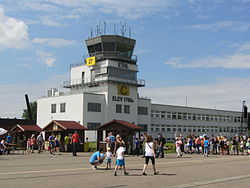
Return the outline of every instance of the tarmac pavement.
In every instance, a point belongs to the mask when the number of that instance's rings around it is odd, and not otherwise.
[[[124,176],[122,171],[118,171],[118,176],[113,176],[113,170],[105,170],[105,163],[101,165],[99,170],[93,170],[88,162],[91,153],[78,153],[78,157],[73,157],[71,153],[63,153],[60,155],[51,155],[46,152],[40,154],[12,155],[0,155],[0,188],[27,188],[31,187],[40,188],[77,188],[81,187],[86,188],[112,188],[121,187],[142,188],[152,187],[163,188],[170,187],[174,188],[195,187],[214,188],[218,187],[235,188],[250,188],[250,156],[212,156],[206,157],[194,154],[190,155],[185,155],[181,158],[176,158],[176,154],[167,154],[164,159],[156,159],[157,170],[161,173],[158,175],[153,175],[152,165],[150,163],[147,170],[147,176],[142,176],[142,170],[144,162],[144,158],[133,156],[127,156],[126,161],[126,166],[129,176]],[[115,157],[112,160],[112,168],[114,167]]]

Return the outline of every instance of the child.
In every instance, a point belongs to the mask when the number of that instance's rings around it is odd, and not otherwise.
[[[105,154],[107,166],[106,165],[106,169],[111,169],[111,161],[112,153],[110,148],[108,146],[107,150],[106,154]]]
[[[27,142],[26,146],[27,144],[27,152],[30,153],[31,153],[31,138],[28,138]]]
[[[181,152],[181,148],[180,147],[182,143],[181,139],[177,138],[176,137],[176,141],[175,145],[176,143],[176,148],[177,158],[181,157],[182,156]]]
[[[121,146],[117,149],[116,154],[117,159],[116,160],[116,164],[115,169],[114,176],[118,176],[117,175],[118,166],[122,166],[124,171],[124,175],[128,175],[130,173],[126,172],[125,165],[125,160],[124,155],[125,149],[123,145],[121,143]]]
[[[203,151],[205,157],[206,155],[208,157],[209,143],[209,139],[208,141],[207,136],[204,136],[204,143],[203,141],[204,145],[204,153]]]

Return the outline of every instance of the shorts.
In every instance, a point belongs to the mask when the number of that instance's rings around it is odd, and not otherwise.
[[[125,160],[123,159],[119,160],[118,158],[116,161],[116,165],[119,166],[125,166]]]
[[[99,160],[101,161],[97,160],[93,161],[95,162],[90,162],[91,165],[96,165],[97,163],[102,164],[103,162],[103,160]]]
[[[106,163],[108,164],[111,163],[111,159],[106,159]]]
[[[149,163],[149,159],[151,159],[152,164],[155,165],[155,158],[152,156],[145,156],[145,164],[148,164]]]

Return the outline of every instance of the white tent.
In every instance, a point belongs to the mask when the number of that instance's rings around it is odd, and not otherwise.
[[[0,128],[0,135],[2,135],[8,132],[8,131],[2,128]]]

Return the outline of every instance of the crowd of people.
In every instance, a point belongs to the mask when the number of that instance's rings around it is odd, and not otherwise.
[[[27,151],[27,155],[35,152],[36,149],[39,154],[43,151],[48,151],[51,155],[55,155],[56,154],[61,155],[61,151],[66,151],[72,150],[72,152],[73,156],[77,156],[77,150],[78,144],[82,143],[82,142],[79,135],[76,130],[74,133],[75,134],[71,134],[65,135],[63,139],[60,133],[56,134],[52,133],[51,134],[46,140],[41,132],[37,135],[33,134],[28,138],[26,139],[25,137],[21,140],[18,142],[23,144],[19,145],[21,146]],[[10,132],[9,132],[7,136],[2,138],[0,144],[0,154],[4,154],[5,153],[9,154],[10,152],[10,147],[7,146],[16,146],[16,144],[14,144],[14,139]]]
[[[212,154],[215,155],[250,155],[250,137],[244,136],[235,136],[231,138],[227,138],[226,136],[213,136],[209,137],[205,134],[201,136],[190,135],[184,138],[182,135],[176,135],[174,144],[178,158],[182,157],[185,154],[202,154],[207,157]],[[79,135],[76,130],[73,135],[65,135],[63,139],[60,134],[55,135],[53,132],[45,141],[42,133],[37,135],[33,134],[26,140],[27,153],[34,153],[35,148],[40,153],[45,150],[49,151],[50,154],[55,155],[56,153],[60,155],[60,151],[67,151],[72,150],[73,156],[77,156],[77,150],[78,144],[82,143]],[[99,165],[101,165],[106,159],[106,168],[107,170],[111,169],[112,158],[116,157],[114,175],[117,176],[118,170],[123,168],[124,175],[128,175],[125,165],[125,153],[127,149],[127,144],[118,133],[115,137],[111,131],[105,139],[106,143],[105,153],[102,151],[105,149],[100,149],[92,154],[89,161],[93,169],[97,170]],[[134,155],[141,155],[145,159],[144,166],[142,170],[142,175],[147,175],[146,171],[149,161],[152,163],[154,176],[160,173],[156,171],[155,159],[159,157],[164,158],[164,151],[166,148],[166,140],[160,133],[155,139],[145,133],[138,138],[134,138],[132,151]],[[6,138],[2,139],[0,145],[1,153],[4,153],[7,146],[13,144],[13,137],[9,132]]]
[[[196,136],[192,135],[188,136],[185,138],[181,135],[176,136],[176,141],[175,141],[177,157],[180,157],[185,153],[193,154],[194,153],[200,154],[201,153],[205,155],[206,156],[208,156],[208,154],[219,155],[249,155],[250,153],[250,137],[244,136],[246,135],[239,136],[235,136],[231,138],[227,138],[226,136],[216,136],[216,138],[213,134],[210,138],[205,134],[201,136]]]

